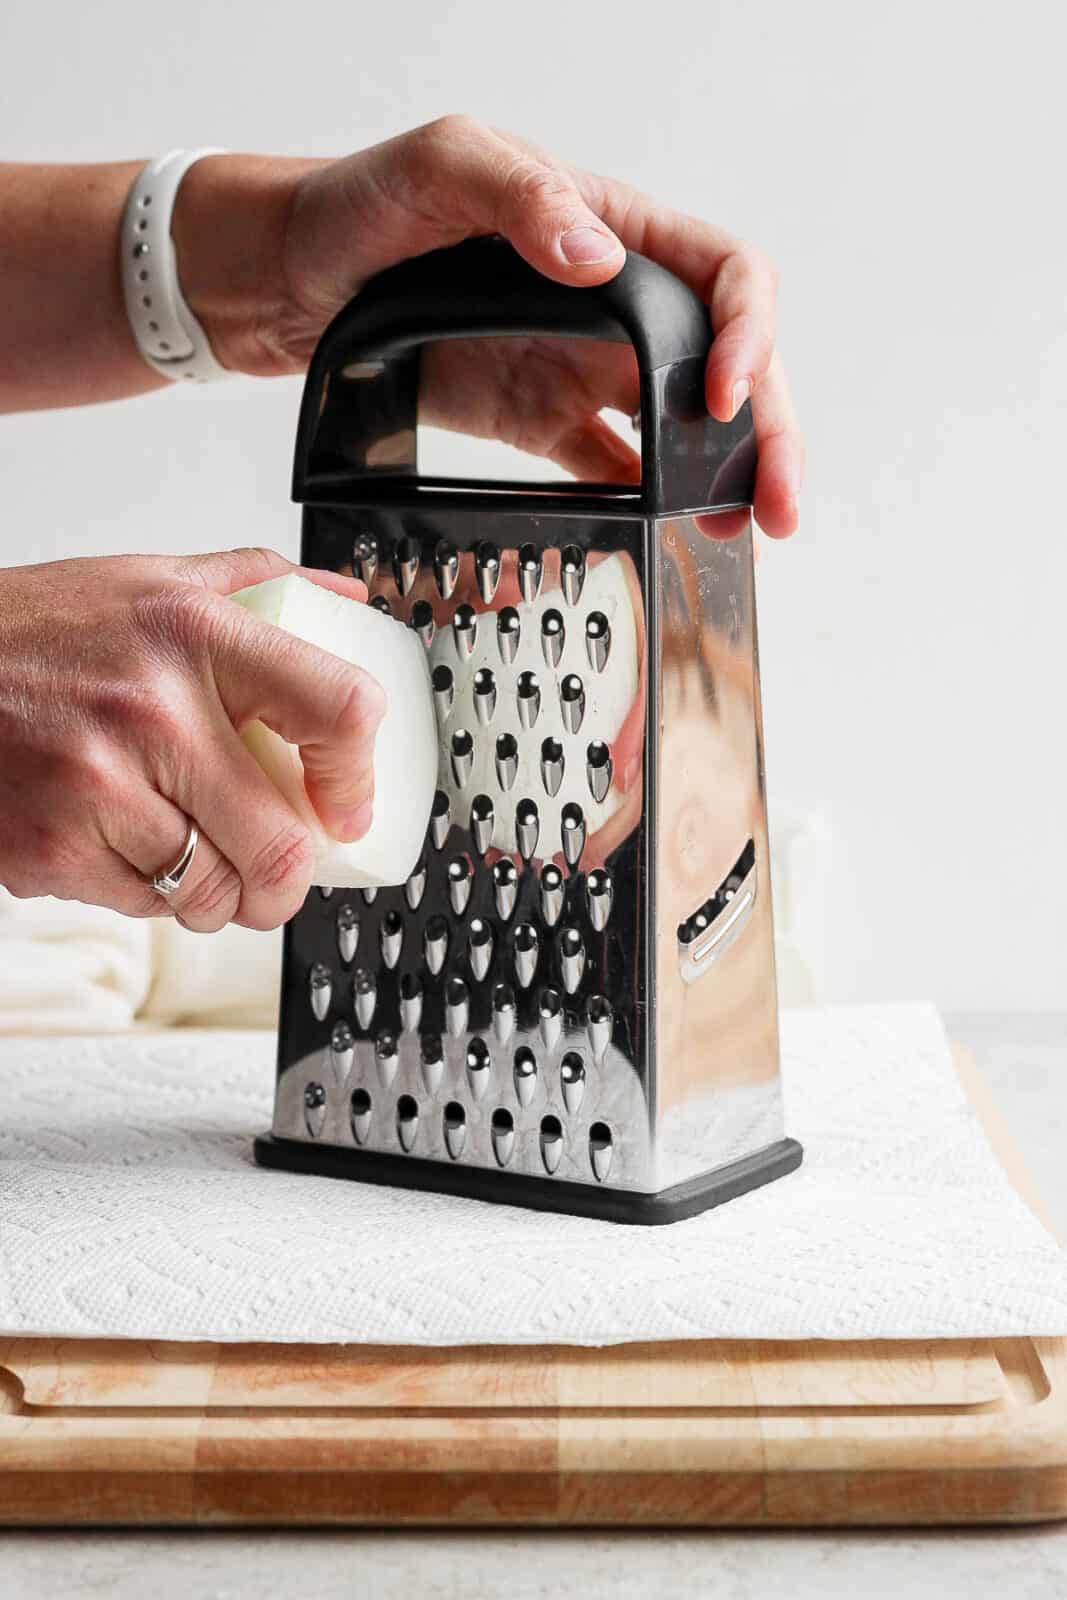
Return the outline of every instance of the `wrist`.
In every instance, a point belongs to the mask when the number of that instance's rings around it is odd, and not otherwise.
[[[320,163],[312,160],[224,154],[197,161],[183,179],[176,198],[171,227],[183,297],[207,335],[218,362],[232,371],[259,376],[275,376],[299,370],[299,364],[285,349],[283,331],[290,313],[284,266],[284,245],[293,198],[300,179]]]

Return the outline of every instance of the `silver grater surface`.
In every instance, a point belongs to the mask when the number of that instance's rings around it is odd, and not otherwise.
[[[260,1162],[638,1221],[671,1221],[792,1170],[801,1154],[782,1126],[751,537],[716,538],[715,512],[744,504],[751,487],[750,419],[711,425],[702,402],[707,313],[677,281],[633,256],[609,294],[615,333],[632,337],[642,370],[643,486],[500,486],[419,479],[414,460],[419,365],[412,341],[437,326],[510,332],[543,315],[555,327],[573,317],[574,300],[483,240],[385,274],[328,329],[309,373],[297,446],[296,497],[304,502],[303,561],[364,578],[371,601],[419,633],[431,667],[439,745],[438,787],[421,857],[407,884],[371,891],[316,888],[286,930],[273,1135],[256,1142]]]
[[[314,890],[302,916],[321,923],[320,957],[308,966],[304,1003],[323,1040],[279,1082],[274,1134],[536,1176],[650,1190],[650,1128],[645,1092],[625,1049],[616,1044],[612,968],[634,937],[632,897],[614,910],[619,861],[601,864],[595,843],[623,804],[612,771],[612,747],[624,716],[633,714],[640,678],[636,569],[627,551],[587,561],[579,547],[479,547],[460,555],[447,540],[398,560],[383,558],[379,539],[359,536],[353,569],[370,582],[372,600],[418,629],[430,656],[439,734],[439,784],[422,857],[405,886],[374,891]]]

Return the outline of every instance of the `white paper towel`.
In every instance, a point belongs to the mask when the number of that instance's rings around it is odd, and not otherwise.
[[[788,1131],[806,1144],[806,1163],[798,1173],[698,1218],[663,1228],[626,1227],[457,1199],[259,1170],[252,1164],[250,1138],[270,1123],[274,1043],[272,1033],[182,1031],[152,1036],[6,1040],[0,1074],[0,1330],[12,1333],[212,1340],[601,1344],[643,1339],[972,1336],[1067,1333],[1067,1267],[1054,1241],[1020,1201],[996,1162],[958,1084],[938,1016],[927,1006],[795,1012],[783,1018]]]

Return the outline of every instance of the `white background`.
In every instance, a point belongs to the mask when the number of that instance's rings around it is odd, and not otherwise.
[[[783,345],[809,436],[810,470],[800,537],[762,550],[760,596],[771,809],[820,808],[832,832],[826,979],[831,999],[931,997],[946,1007],[1059,1007],[1064,998],[1067,879],[1062,700],[1066,567],[1062,504],[1067,347],[1062,6],[1046,4],[680,3],[403,4],[188,0],[172,8],[99,0],[91,6],[6,0],[0,13],[0,156],[81,160],[152,155],[176,144],[340,154],[452,109],[469,111],[721,221],[768,247],[783,271]],[[298,383],[236,382],[86,411],[0,419],[0,561],[133,549],[175,550],[265,540],[295,554],[298,516],[286,501]]]

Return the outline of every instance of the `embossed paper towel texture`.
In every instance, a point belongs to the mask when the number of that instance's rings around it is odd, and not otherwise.
[[[1067,1331],[1067,1272],[1060,1252],[1000,1171],[957,1082],[939,1018],[929,1007],[796,1011],[783,1019],[787,1128],[807,1146],[799,1173],[701,1217],[661,1229],[626,1227],[424,1194],[258,1170],[249,1143],[271,1118],[274,1040],[270,1033],[175,1031],[169,1035],[7,1040],[0,1072],[0,1330],[12,1333],[276,1341],[598,1343],[703,1337],[832,1338],[1058,1334]]]

